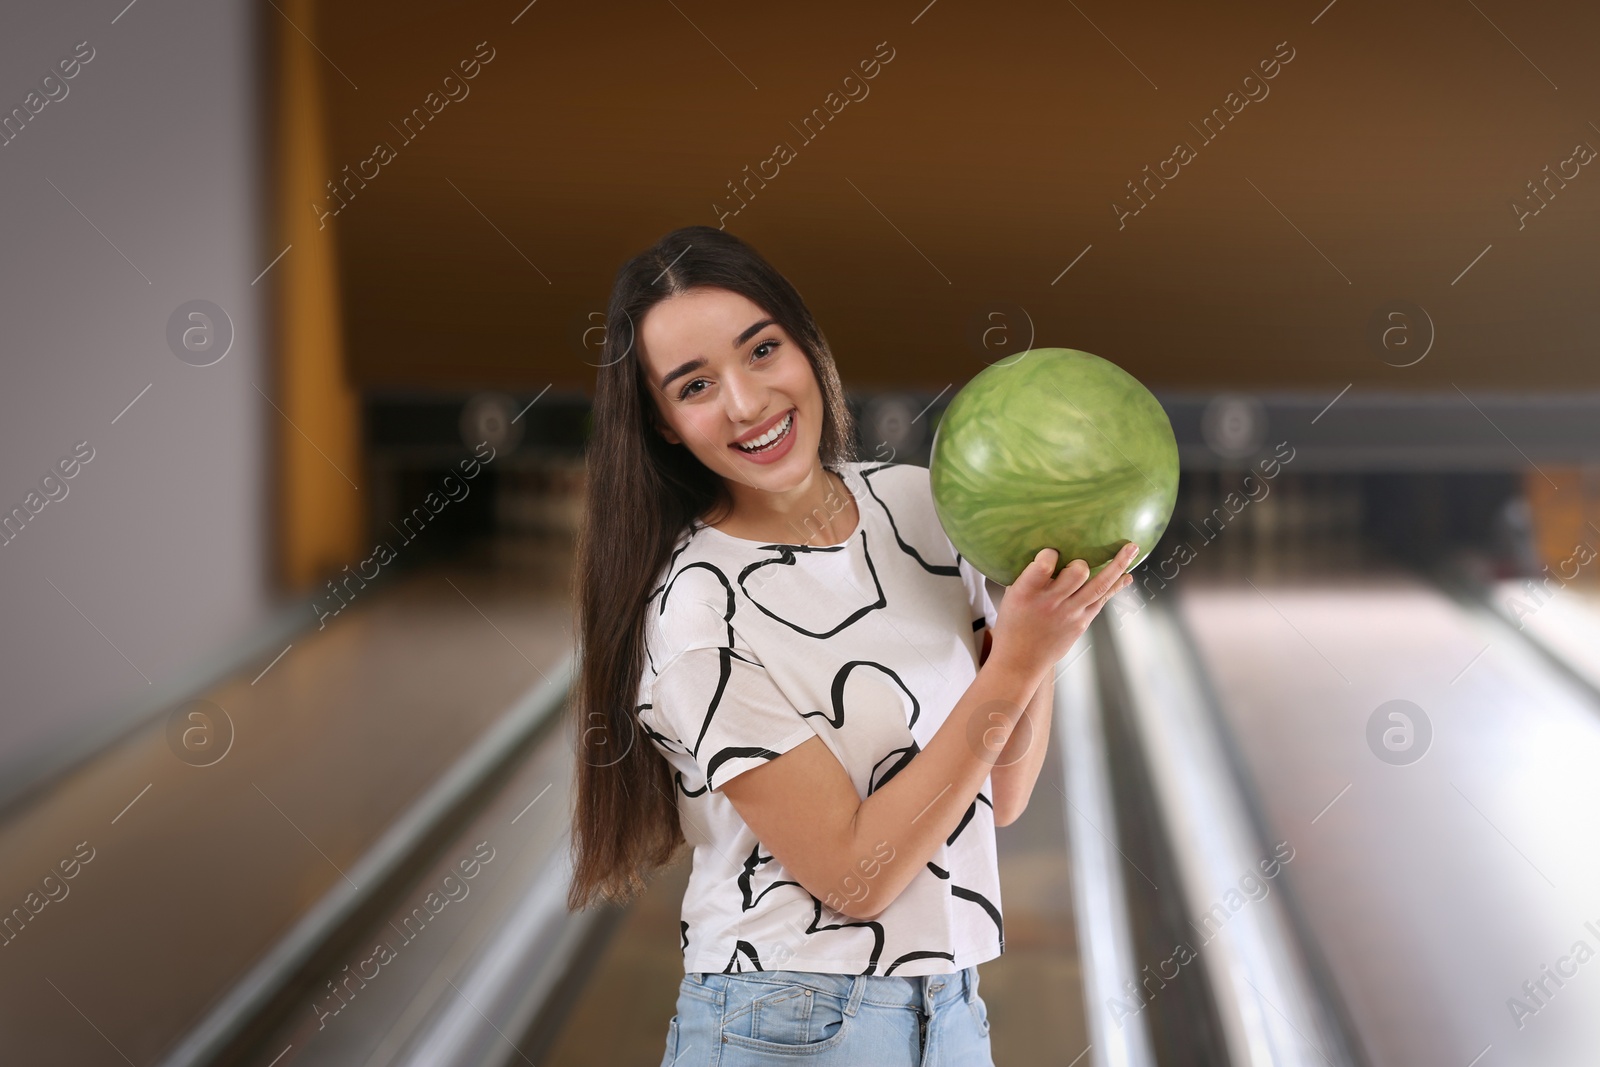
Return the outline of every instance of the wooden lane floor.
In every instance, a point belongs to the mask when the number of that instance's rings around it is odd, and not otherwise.
[[[1405,572],[1373,567],[1363,574],[1255,576],[1247,583],[1198,574],[1184,578],[1176,600],[1262,805],[1271,836],[1294,849],[1279,879],[1295,896],[1373,1065],[1436,1066],[1591,1063],[1600,1038],[1600,972],[1588,963],[1600,948],[1600,861],[1596,860],[1594,824],[1600,805],[1600,719],[1592,691],[1565,676],[1487,609],[1470,609]]]
[[[203,695],[210,720],[154,721],[50,787],[0,825],[0,901],[11,918],[0,953],[0,999],[5,1005],[5,1061],[38,1064],[153,1063],[348,872],[407,808],[527,691],[571,653],[568,563],[558,555],[544,568],[518,571],[439,568],[398,575],[363,592],[320,630],[308,604],[308,627],[275,662],[266,657]],[[232,725],[231,743],[205,748],[183,729],[217,729],[219,709]]]

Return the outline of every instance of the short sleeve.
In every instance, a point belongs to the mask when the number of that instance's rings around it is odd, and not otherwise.
[[[658,667],[646,687],[646,702],[640,713],[673,748],[692,759],[708,789],[716,791],[733,778],[792,749],[815,734],[809,722],[774,682],[765,666],[733,636],[725,621],[698,627],[705,636],[677,649]],[[719,627],[722,637],[709,638]],[[698,606],[710,614],[710,606]]]

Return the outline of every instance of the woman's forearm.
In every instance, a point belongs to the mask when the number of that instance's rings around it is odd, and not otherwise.
[[[1031,797],[1046,756],[1052,728],[1055,683],[1053,670],[1041,683],[1026,707],[1022,718],[1012,731],[1005,748],[990,771],[996,826],[1008,825],[1021,815]]]
[[[841,882],[842,898],[826,901],[831,907],[861,919],[879,915],[920,872],[961,821],[1009,740],[1028,703],[1050,672],[1042,676],[999,656],[990,656],[925,748],[888,781],[860,803],[851,822],[846,857],[847,871]]]
[[[999,826],[1010,825],[1027,806],[1047,753],[1054,708],[1055,668],[1028,702],[1022,719],[1013,730],[1004,750],[1000,753],[991,771],[995,824]],[[979,659],[980,665],[986,661],[992,647],[992,633],[985,629]]]

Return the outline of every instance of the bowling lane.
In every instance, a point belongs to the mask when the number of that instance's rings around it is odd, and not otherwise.
[[[292,989],[275,1028],[252,1039],[253,1054],[238,1061],[252,1067],[336,1067],[359,1064],[395,1067],[451,1067],[470,1064],[544,1062],[530,1029],[540,1009],[572,974],[595,924],[614,917],[606,908],[571,916],[566,909],[568,812],[564,800],[571,786],[573,738],[569,719],[556,720],[466,824],[432,850],[432,857],[358,930],[352,929]]]
[[[1569,671],[1600,691],[1600,589],[1569,586],[1541,586],[1532,582],[1501,581],[1485,592],[1490,606],[1498,610],[1507,621],[1540,645]]]
[[[1292,843],[1296,855],[1283,874],[1374,1067],[1592,1064],[1600,1033],[1600,865],[1593,826],[1600,802],[1600,719],[1591,690],[1564,676],[1487,607],[1463,607],[1423,580],[1400,571],[1371,568],[1359,574],[1224,578],[1196,573],[1172,594],[1271,833]]]
[[[255,663],[201,696],[232,722],[232,743],[219,756],[175,742],[165,721],[155,721],[59,782],[0,826],[0,899],[10,919],[0,964],[0,1061],[44,1065],[157,1062],[313,920],[370,887],[387,862],[380,847],[425,794],[571,653],[570,614],[563,571],[518,574],[454,568],[394,577],[392,586],[365,591],[322,629],[309,625],[276,660]]]

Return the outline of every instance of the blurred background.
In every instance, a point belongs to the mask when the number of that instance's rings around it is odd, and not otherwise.
[[[1147,565],[1059,668],[1051,755],[1025,816],[999,832],[1007,952],[981,968],[998,1064],[1312,1064],[1423,1067],[1592,1064],[1600,1041],[1600,719],[1600,243],[1600,78],[1588,54],[1600,13],[1581,3],[987,4],[416,2],[63,2],[9,6],[0,40],[0,271],[0,596],[11,608],[0,649],[0,1061],[33,1064],[657,1064],[682,969],[677,928],[687,853],[633,907],[565,910],[572,728],[562,715],[574,652],[568,584],[602,314],[619,265],[680,225],[720,225],[750,242],[796,285],[826,332],[858,417],[862,457],[923,464],[944,405],[983,366],[1030,347],[1082,348],[1120,364],[1154,391],[1173,420],[1183,467],[1177,512]]]

